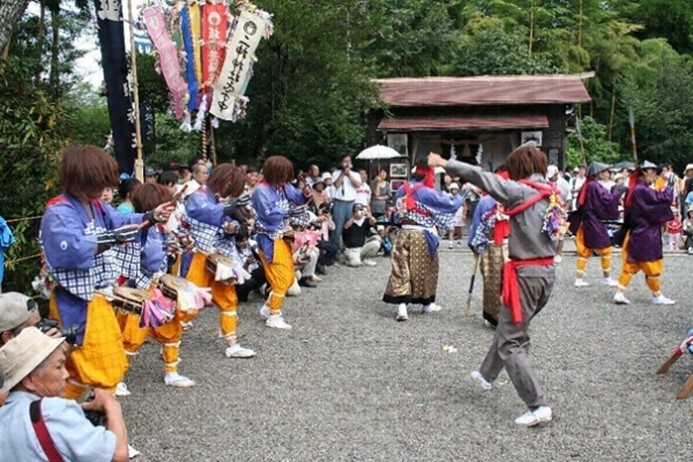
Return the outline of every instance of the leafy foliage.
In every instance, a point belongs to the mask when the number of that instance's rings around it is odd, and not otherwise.
[[[606,126],[598,122],[588,115],[579,121],[581,140],[577,129],[567,136],[566,143],[566,165],[574,167],[584,163],[589,163],[593,161],[597,161],[612,164],[625,159],[625,155],[619,151],[617,144],[606,140]]]

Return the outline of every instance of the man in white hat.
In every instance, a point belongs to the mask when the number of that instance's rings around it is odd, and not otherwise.
[[[6,404],[0,408],[0,462],[64,460],[92,462],[103,461],[128,461],[127,432],[120,405],[110,393],[101,389],[94,389],[94,400],[80,405],[74,401],[58,397],[64,392],[69,374],[65,367],[66,357],[65,350],[61,346],[64,340],[51,338],[30,326],[0,349],[0,369],[5,377],[4,390],[10,391]],[[105,414],[105,427],[93,425],[85,416],[84,410]]]

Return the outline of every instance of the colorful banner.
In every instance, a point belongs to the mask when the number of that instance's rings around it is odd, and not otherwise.
[[[201,49],[202,59],[202,71],[203,79],[201,87],[203,92],[208,90],[216,79],[221,69],[225,56],[226,51],[225,47],[228,30],[228,11],[226,5],[222,4],[207,4],[202,6],[202,45]]]
[[[213,86],[214,92],[210,112],[220,119],[235,121],[242,117],[247,98],[242,97],[251,75],[251,67],[255,51],[260,41],[271,29],[271,23],[262,10],[256,10],[252,12],[242,11],[233,24],[231,30],[231,36],[226,46],[226,57],[219,78]]]
[[[198,80],[195,71],[196,64],[195,49],[190,21],[189,9],[185,7],[180,10],[180,27],[185,53],[185,73],[187,81],[189,95],[188,106],[188,111],[192,111],[198,108]]]
[[[148,7],[143,13],[145,23],[151,39],[159,54],[160,67],[172,97],[172,103],[174,115],[179,120],[184,117],[187,92],[187,86],[181,75],[181,71],[176,48],[168,33],[162,12],[157,7]]]
[[[198,82],[202,82],[202,62],[200,46],[201,42],[201,13],[199,4],[197,0],[190,0],[188,8],[188,12],[190,21],[190,31],[192,36],[195,67],[195,75]]]
[[[110,123],[113,134],[114,149],[120,172],[125,173],[133,173],[136,154],[133,144],[134,134],[134,122],[131,117],[132,111],[132,102],[130,96],[130,88],[128,82],[128,69],[126,57],[121,5],[120,0],[94,0],[97,13],[97,27],[103,67]]]

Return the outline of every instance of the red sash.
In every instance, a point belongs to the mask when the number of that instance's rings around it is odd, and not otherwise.
[[[514,324],[518,324],[522,323],[522,313],[518,283],[517,268],[525,266],[544,266],[553,265],[554,261],[552,256],[539,258],[522,260],[511,260],[505,263],[503,267],[502,296],[503,303],[510,308],[511,314],[511,319]]]

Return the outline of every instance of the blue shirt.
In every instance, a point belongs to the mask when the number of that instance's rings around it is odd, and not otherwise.
[[[43,398],[41,406],[43,419],[56,449],[65,461],[108,462],[112,460],[116,446],[116,438],[114,434],[103,427],[95,427],[85,417],[81,407],[74,401],[57,397]],[[0,462],[33,461],[44,461],[48,460],[39,442],[31,422],[29,409],[30,403],[40,398],[36,395],[22,391],[15,391],[10,394],[5,406],[0,407]]]

